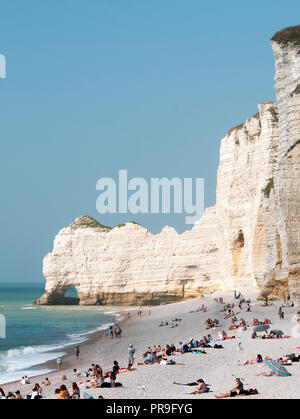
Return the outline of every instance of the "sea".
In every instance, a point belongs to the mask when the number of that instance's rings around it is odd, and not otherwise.
[[[89,334],[106,329],[111,322],[114,312],[101,307],[61,306],[33,306],[32,301],[40,297],[45,291],[43,283],[9,283],[0,283],[0,384],[20,379],[24,375],[31,376],[49,373],[50,370],[39,365],[64,355],[67,347],[84,342],[88,339]],[[76,296],[75,292],[70,291],[69,296]]]

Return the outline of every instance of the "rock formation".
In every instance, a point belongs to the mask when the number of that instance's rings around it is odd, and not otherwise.
[[[78,218],[68,227],[61,230],[55,239],[53,251],[45,257],[43,273],[47,280],[46,293],[36,304],[73,304],[77,300],[65,298],[65,293],[72,286],[76,286],[80,304],[86,305],[101,304],[130,305],[153,304],[178,301],[199,296],[217,290],[232,290],[247,286],[262,290],[262,296],[276,297],[290,293],[296,300],[300,297],[300,60],[300,26],[280,32],[273,38],[272,43],[276,59],[276,85],[278,105],[268,101],[259,105],[259,112],[241,125],[230,130],[221,142],[216,199],[216,206],[206,209],[203,217],[192,229],[180,235],[172,228],[166,227],[156,236],[134,222],[112,228],[104,226],[87,216]]]

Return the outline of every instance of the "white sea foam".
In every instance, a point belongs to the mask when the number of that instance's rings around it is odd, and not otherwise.
[[[23,307],[19,308],[22,310],[35,310],[39,308],[37,307],[32,307],[28,306],[30,307]]]
[[[43,375],[51,371],[48,369],[31,369],[35,366],[56,359],[65,355],[64,348],[77,344],[83,343],[87,340],[87,336],[99,331],[106,330],[112,323],[108,323],[102,325],[95,329],[90,331],[76,334],[76,333],[67,335],[67,341],[63,343],[55,345],[50,345],[48,346],[44,345],[33,347],[24,347],[11,349],[6,352],[0,352],[0,384],[20,379],[24,375],[30,376]]]
[[[63,356],[65,353],[61,351],[57,352],[62,346],[47,346],[28,347],[13,349],[0,353],[0,384],[3,383],[19,379],[25,375],[37,375],[49,372],[49,369],[43,369],[35,370],[30,372],[30,368],[35,366],[57,358]]]

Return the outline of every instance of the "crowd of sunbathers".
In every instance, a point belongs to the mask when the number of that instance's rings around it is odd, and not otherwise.
[[[72,389],[68,390],[65,384],[63,384],[58,388],[54,392],[57,399],[69,399],[92,398],[85,394],[81,397],[81,387],[85,386],[85,389],[98,388],[109,388],[120,387],[123,385],[116,379],[122,372],[130,372],[135,370],[130,362],[126,368],[121,368],[116,360],[114,361],[112,369],[106,372],[98,365],[93,364],[88,370],[82,374],[76,369],[72,370],[76,378],[72,384]],[[43,399],[43,392],[42,387],[37,382],[32,390],[25,398],[21,394],[19,390],[14,393],[10,392],[6,395],[2,389],[0,389],[0,398],[13,399]],[[27,377],[22,377],[20,383],[21,385],[30,384],[30,379]],[[46,380],[42,383],[44,387],[52,386],[50,381],[47,377]],[[67,376],[62,375],[61,380],[62,382],[67,380]],[[81,377],[81,380],[77,382],[75,380]],[[99,398],[103,398],[101,395]]]
[[[168,344],[163,348],[159,345],[153,347],[153,350],[150,346],[143,355],[144,361],[138,363],[138,365],[151,365],[156,363],[161,364],[176,365],[174,364],[180,365],[184,365],[183,363],[179,363],[172,360],[168,360],[168,356],[169,357],[173,355],[177,355],[181,353],[179,349],[173,344],[170,345]]]

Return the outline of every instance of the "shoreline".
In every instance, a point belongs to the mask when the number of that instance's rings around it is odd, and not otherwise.
[[[29,368],[29,371],[32,371],[33,375],[28,376],[30,380],[34,380],[54,373],[59,371],[57,367],[56,357],[54,359],[39,363]],[[105,338],[105,334],[109,328],[113,323],[109,323],[109,325],[103,329],[86,333],[81,336],[86,336],[86,338],[83,342],[79,343],[80,350],[83,350]],[[69,344],[65,346],[62,346],[60,352],[64,352],[64,355],[60,357],[63,359],[63,367],[61,373],[65,370],[71,368],[72,360],[74,361],[75,357],[74,354],[74,350],[76,343],[72,344]],[[111,311],[112,317],[116,317],[117,323],[120,325],[130,320],[127,316],[127,311],[125,317],[125,312],[119,310],[117,311]],[[13,385],[20,385],[21,375],[19,380],[8,381],[4,383],[0,384],[0,387],[3,387]],[[50,370],[45,373],[34,375],[34,370],[45,370]],[[56,348],[55,350],[49,350],[48,352],[49,354],[59,352]],[[133,312],[137,311],[136,308]]]

